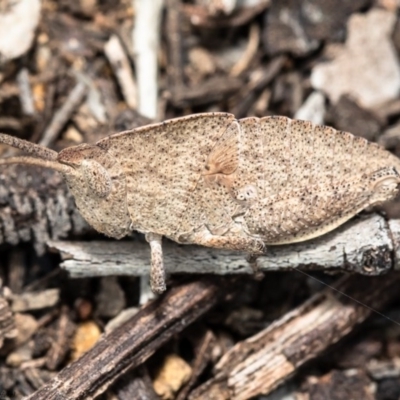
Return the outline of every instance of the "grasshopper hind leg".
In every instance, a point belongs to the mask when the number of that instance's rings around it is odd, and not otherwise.
[[[206,227],[200,231],[191,233],[190,235],[181,236],[177,238],[179,243],[193,243],[212,248],[226,249],[240,251],[247,253],[249,255],[245,258],[249,263],[255,275],[256,279],[260,279],[264,276],[258,265],[257,260],[258,257],[266,253],[266,244],[261,240],[255,238],[231,235],[227,234],[226,236],[222,235],[216,235],[210,232]]]
[[[151,252],[151,260],[150,281],[150,285],[153,292],[159,294],[163,293],[166,289],[166,277],[163,259],[162,244],[162,236],[157,234],[152,233],[148,233],[145,237],[150,246]]]

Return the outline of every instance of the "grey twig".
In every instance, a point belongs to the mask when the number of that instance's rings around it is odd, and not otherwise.
[[[136,83],[134,79],[132,69],[130,65],[129,60],[119,39],[116,35],[112,35],[104,47],[105,53],[112,67],[120,87],[125,100],[128,106],[133,109],[136,109],[137,105],[137,92]]]
[[[345,270],[368,275],[381,274],[396,266],[397,260],[400,255],[400,220],[393,220],[388,224],[383,217],[375,214],[366,217],[354,219],[337,230],[311,241],[283,246],[274,246],[268,247],[266,255],[258,259],[258,266],[263,271],[297,269]],[[61,265],[74,277],[86,277],[116,275],[124,275],[143,276],[148,274],[150,263],[150,250],[147,243],[136,241],[112,241],[80,242],[48,241],[50,246],[60,251],[64,260]],[[243,253],[195,246],[180,246],[175,243],[166,242],[163,246],[165,267],[168,273],[200,273],[225,274],[252,273]]]

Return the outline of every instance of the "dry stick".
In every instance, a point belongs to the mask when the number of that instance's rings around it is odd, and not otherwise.
[[[253,23],[250,28],[248,43],[244,52],[242,56],[236,64],[232,68],[230,72],[230,76],[239,76],[248,69],[251,63],[257,52],[259,46],[260,40],[260,29],[257,23]]]
[[[116,35],[112,35],[104,47],[105,53],[112,67],[121,89],[125,101],[130,108],[135,109],[137,108],[137,92],[136,83],[133,76],[133,72],[129,60],[119,39]]]
[[[136,12],[136,18],[133,33],[133,37],[136,71],[138,87],[138,112],[148,118],[155,119],[157,115],[158,85],[158,61],[157,57],[159,42],[161,14],[162,12],[163,0],[133,0],[133,6]]]
[[[361,218],[354,219],[331,233],[311,241],[283,246],[268,246],[266,255],[259,258],[258,265],[262,271],[294,269],[299,268],[354,271],[363,274],[374,275],[386,272],[393,267],[392,252],[400,252],[400,220],[392,220],[389,225],[382,216],[375,214]],[[60,251],[64,260],[61,265],[74,277],[86,277],[116,275],[128,275],[141,276],[148,273],[150,261],[148,245],[139,241],[79,242],[49,241],[50,246]],[[175,243],[165,242],[163,246],[165,267],[168,273],[201,273],[224,274],[252,273],[243,253],[197,246],[180,246]]]
[[[166,0],[167,15],[166,18],[166,31],[167,29],[166,39],[168,43],[168,65],[167,70],[169,81],[169,86],[171,89],[173,94],[176,89],[184,86],[183,53],[180,27],[182,23],[180,10],[181,0]]]
[[[63,398],[68,400],[93,399],[104,391],[121,375],[127,371],[141,364],[151,356],[157,349],[215,305],[226,292],[217,280],[203,280],[177,287],[171,290],[167,294],[144,307],[128,321],[100,339],[95,346],[75,362],[66,367],[43,387],[27,398],[31,400],[54,400]]]
[[[22,68],[17,75],[17,81],[19,89],[19,97],[21,105],[22,110],[25,115],[35,115],[35,109],[33,97],[30,83],[29,78],[29,73],[27,68]]]
[[[70,118],[72,114],[77,108],[83,100],[87,92],[87,86],[82,82],[78,82],[68,95],[68,97],[61,107],[55,114],[52,120],[49,125],[45,131],[41,140],[39,144],[43,146],[49,146],[53,142],[60,132],[61,130]]]
[[[293,375],[299,367],[309,360],[318,356],[330,346],[349,333],[372,313],[371,309],[380,310],[390,302],[399,297],[400,273],[392,273],[385,276],[372,278],[356,276],[346,277],[335,287],[347,296],[343,296],[329,288],[314,296],[301,306],[290,312],[264,330],[242,342],[237,343],[230,351],[225,354],[215,368],[217,376],[198,388],[189,396],[189,400],[198,400],[208,398],[227,398],[227,394],[236,400],[245,400],[260,394],[268,394]]]

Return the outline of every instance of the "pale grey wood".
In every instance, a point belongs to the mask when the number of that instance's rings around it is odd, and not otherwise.
[[[374,214],[357,218],[328,234],[308,242],[291,245],[269,247],[266,256],[259,258],[259,265],[262,271],[277,270],[285,270],[295,268],[333,270],[341,268],[345,270],[374,275],[387,271],[393,266],[393,251],[400,256],[400,221],[394,220],[388,223],[382,216]],[[96,241],[90,242],[48,241],[49,246],[59,251],[64,259],[60,266],[67,270],[72,277],[86,277],[116,275],[142,276],[148,273],[150,266],[150,248],[146,242],[132,241]],[[252,269],[248,266],[243,253],[195,246],[181,246],[167,241],[164,245],[165,266],[168,273],[202,273],[225,274],[252,273]]]

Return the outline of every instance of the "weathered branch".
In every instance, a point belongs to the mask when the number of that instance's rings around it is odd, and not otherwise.
[[[380,310],[390,302],[399,297],[400,274],[396,272],[382,277],[364,277],[356,276],[346,277],[335,287],[347,296],[333,291],[329,288],[317,294],[301,306],[286,314],[279,320],[272,323],[269,327],[244,341],[238,343],[224,355],[216,367],[216,377],[207,382],[198,388],[189,396],[189,400],[198,400],[208,398],[233,398],[237,400],[245,400],[260,394],[268,394],[285,381],[296,373],[297,369],[307,361],[318,356],[330,346],[349,333],[372,313],[371,309]]]
[[[351,271],[368,275],[376,275],[386,272],[394,267],[396,263],[395,254],[400,252],[400,221],[394,220],[388,224],[383,217],[373,214],[368,216],[356,218],[333,232],[315,240],[293,245],[268,247],[266,257],[260,257],[258,261],[261,270],[284,270],[297,268]],[[116,275],[130,275],[141,276],[148,273],[150,260],[150,251],[147,243],[136,241],[69,242],[49,241],[50,246],[60,251],[64,260],[61,265],[74,277],[82,277]],[[225,274],[252,273],[243,253],[193,246],[182,246],[169,242],[164,242],[164,257],[166,269],[170,273],[202,273]]]
[[[104,47],[105,53],[109,61],[120,86],[123,95],[126,102],[130,108],[135,109],[137,108],[137,88],[132,69],[130,65],[128,56],[125,52],[122,44],[117,35],[112,35]]]

